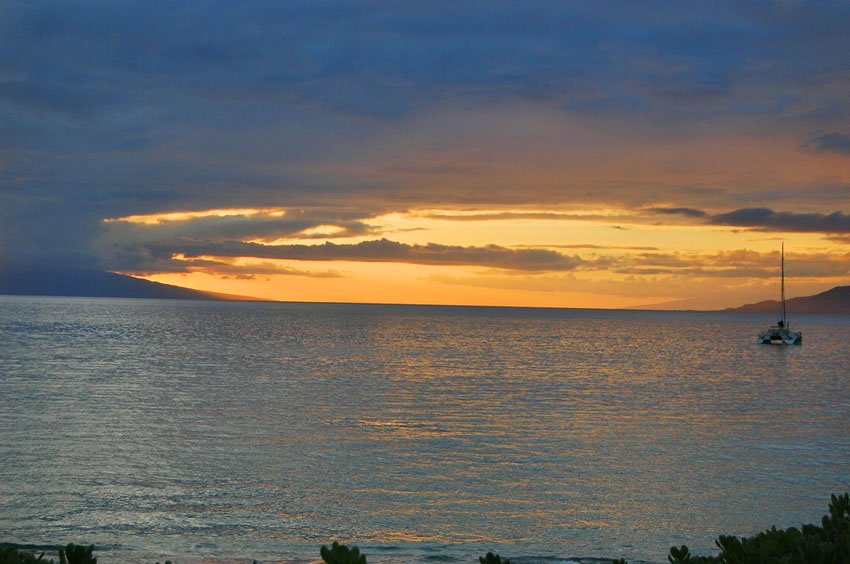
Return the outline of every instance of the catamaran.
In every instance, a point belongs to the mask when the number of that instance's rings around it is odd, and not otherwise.
[[[790,345],[801,345],[802,341],[802,332],[791,330],[787,321],[784,279],[784,241],[781,250],[781,289],[780,312],[780,319],[777,324],[770,327],[760,333],[757,339],[757,344]]]

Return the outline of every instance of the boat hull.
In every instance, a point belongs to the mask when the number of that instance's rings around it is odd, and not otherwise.
[[[781,345],[802,345],[802,333],[797,331],[793,331],[786,329],[776,328],[772,328],[758,335],[757,342],[758,344]]]

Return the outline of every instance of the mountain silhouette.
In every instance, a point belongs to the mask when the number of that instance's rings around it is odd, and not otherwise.
[[[50,296],[95,297],[181,299],[224,300],[256,300],[256,298],[200,291],[167,284],[159,283],[105,271],[67,267],[0,265],[0,294],[15,295]]]
[[[850,314],[850,286],[839,286],[824,292],[810,296],[786,299],[786,310],[792,313],[825,313]],[[725,311],[756,312],[779,312],[779,304],[778,300],[768,300],[733,308],[729,308]]]

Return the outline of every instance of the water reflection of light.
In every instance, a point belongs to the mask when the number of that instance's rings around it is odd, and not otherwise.
[[[768,526],[777,514],[793,524],[818,519],[830,491],[840,489],[850,475],[846,418],[848,324],[800,319],[815,344],[790,352],[752,348],[752,319],[746,316],[609,312],[535,312],[461,309],[128,301],[57,302],[47,299],[24,304],[4,298],[0,336],[16,346],[0,350],[6,394],[0,395],[0,453],[13,463],[0,465],[0,492],[13,510],[0,516],[0,527],[38,542],[69,531],[142,561],[230,558],[240,554],[264,560],[303,561],[332,539],[370,547],[369,562],[412,561],[433,553],[470,561],[492,548],[516,554],[588,555],[662,558],[673,541],[711,550],[716,531],[747,533]],[[724,340],[696,340],[691,335],[720,335]],[[22,400],[34,409],[20,412]]]

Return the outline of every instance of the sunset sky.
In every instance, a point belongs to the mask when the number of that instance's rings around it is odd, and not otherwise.
[[[718,308],[778,297],[779,246],[785,241],[790,296],[810,294],[850,282],[850,7],[848,2],[425,2],[224,2],[10,0],[0,4],[0,264],[43,264],[102,269],[192,288],[280,300],[595,307]]]

